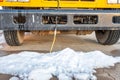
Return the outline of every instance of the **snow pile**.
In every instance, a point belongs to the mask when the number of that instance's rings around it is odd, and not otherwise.
[[[21,79],[26,80],[48,80],[54,76],[58,76],[56,77],[60,79],[58,80],[72,80],[73,77],[77,79],[78,80],[87,80],[91,79],[92,80],[96,80],[96,77],[92,74],[95,73],[95,70],[93,69],[106,67],[113,66],[114,66],[115,63],[120,62],[120,57],[115,58],[115,57],[110,56],[106,55],[103,53],[99,51],[95,51],[86,53],[82,52],[75,52],[74,50],[67,48],[63,50],[58,52],[52,52],[54,53],[50,54],[51,53],[45,54],[34,52],[22,52],[18,54],[12,54],[4,57],[0,57],[0,73],[10,74],[15,76],[19,76]],[[12,80],[11,78],[10,80]]]

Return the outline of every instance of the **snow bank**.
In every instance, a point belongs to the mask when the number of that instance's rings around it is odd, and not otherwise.
[[[87,80],[91,79],[92,80],[96,80],[96,77],[92,74],[95,73],[95,70],[93,69],[106,67],[113,66],[114,66],[115,63],[120,62],[120,58],[118,57],[114,57],[106,55],[103,53],[99,51],[95,51],[86,53],[82,52],[75,52],[74,50],[67,48],[61,51],[45,54],[34,52],[22,52],[18,54],[12,54],[4,57],[0,57],[0,73],[10,74],[15,76],[19,76],[21,79],[26,80],[48,80],[53,76],[58,76],[56,77],[60,79],[58,80],[72,80],[73,77],[77,79],[78,80]]]

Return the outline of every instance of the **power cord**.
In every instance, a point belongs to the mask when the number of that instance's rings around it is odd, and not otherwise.
[[[55,44],[57,35],[57,27],[58,21],[57,23],[58,19],[58,16],[56,16],[56,20],[55,18],[56,22],[54,31],[54,35],[52,44],[50,50],[50,54],[53,50],[53,48]],[[60,1],[58,0],[57,1],[57,10],[58,10],[60,5]]]

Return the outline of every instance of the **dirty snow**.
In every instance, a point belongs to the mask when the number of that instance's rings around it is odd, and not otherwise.
[[[95,51],[84,53],[86,52],[77,52],[69,48],[67,48],[61,51],[50,53],[45,54],[41,53],[33,52],[27,52],[27,51],[19,53],[20,54],[12,54],[7,56],[1,57],[0,58],[0,73],[9,74],[16,76],[19,76],[20,79],[27,80],[48,80],[53,77],[51,76],[55,76],[61,80],[72,80],[73,77],[77,79],[78,80],[87,80],[91,79],[92,80],[96,80],[97,78],[92,74],[96,72],[95,69],[100,68],[108,67],[109,68],[110,66],[114,66],[114,64],[120,62],[120,57],[114,57],[106,55],[103,53],[99,51]],[[11,78],[10,80],[14,80],[15,76],[13,79]],[[16,79],[18,80],[18,78]]]

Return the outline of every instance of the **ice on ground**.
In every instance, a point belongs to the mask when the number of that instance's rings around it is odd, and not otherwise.
[[[20,54],[12,54],[7,56],[1,57],[0,58],[0,73],[9,74],[16,76],[19,76],[21,79],[26,80],[49,80],[52,76],[56,76],[60,80],[72,80],[73,77],[77,79],[78,80],[94,80],[98,79],[92,74],[96,72],[95,69],[100,68],[108,67],[109,68],[110,66],[114,66],[114,64],[120,62],[120,57],[114,57],[106,55],[103,53],[99,51],[95,51],[84,53],[86,52],[77,52],[69,48],[67,48],[61,51],[46,54],[34,52],[27,52],[27,51],[19,53]]]

